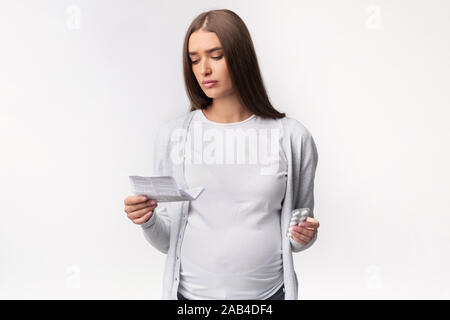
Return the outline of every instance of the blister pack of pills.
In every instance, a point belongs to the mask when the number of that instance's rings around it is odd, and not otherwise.
[[[310,210],[309,208],[299,208],[293,210],[292,213],[291,219],[288,230],[287,235],[291,240],[292,238],[291,232],[294,225],[300,225],[309,216]]]

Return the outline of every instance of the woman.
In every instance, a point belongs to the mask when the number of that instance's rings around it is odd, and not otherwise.
[[[250,35],[243,21],[231,10],[213,10],[200,14],[192,23],[185,37],[183,59],[185,85],[191,104],[190,112],[163,124],[155,140],[154,175],[172,175],[182,189],[201,186],[206,188],[195,201],[167,202],[160,204],[143,196],[130,196],[125,199],[125,212],[134,223],[141,225],[147,241],[160,251],[167,254],[163,285],[163,299],[240,299],[271,300],[298,299],[298,281],[293,264],[292,253],[307,249],[316,239],[319,222],[313,218],[314,196],[314,179],[318,158],[317,150],[311,134],[299,121],[287,117],[272,106],[266,93]],[[291,237],[287,237],[292,210],[297,208],[310,208],[309,216],[302,226],[293,227]]]

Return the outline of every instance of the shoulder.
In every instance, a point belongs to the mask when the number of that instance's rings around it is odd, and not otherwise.
[[[182,130],[186,130],[187,125],[187,121],[193,116],[195,111],[187,111],[189,112],[184,112],[181,114],[175,116],[170,119],[163,122],[159,125],[157,131],[158,129],[157,135],[158,139],[160,139],[167,140],[170,136],[173,133],[179,130],[182,131]]]
[[[309,157],[312,156],[316,164],[318,160],[318,153],[316,144],[312,135],[309,129],[302,123],[296,119],[287,117],[284,118],[282,118],[285,133],[289,137],[291,145],[291,151],[297,156],[301,156],[305,155]]]
[[[195,111],[188,111],[190,112],[185,112],[181,114],[175,116],[170,119],[163,122],[160,126],[160,128],[167,130],[173,130],[179,128],[183,128],[187,120],[193,115]]]
[[[287,116],[281,119],[281,120],[284,130],[290,138],[296,140],[300,139],[301,140],[313,138],[312,137],[310,130],[302,123],[298,120],[294,118],[288,117]]]

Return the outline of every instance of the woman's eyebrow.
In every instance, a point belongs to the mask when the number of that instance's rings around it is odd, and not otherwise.
[[[214,51],[222,49],[222,47],[215,47],[210,49],[204,50],[208,53],[210,53]],[[195,55],[199,53],[195,51],[194,51],[193,52],[189,52],[189,55]]]

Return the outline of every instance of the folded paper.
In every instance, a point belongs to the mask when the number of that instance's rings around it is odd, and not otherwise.
[[[136,176],[129,176],[133,193],[136,195],[144,195],[150,199],[155,199],[159,202],[186,201],[191,201],[196,200],[203,191],[205,187],[201,186],[183,190],[178,187],[175,179],[171,176],[154,176],[150,177]]]

